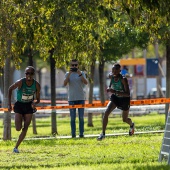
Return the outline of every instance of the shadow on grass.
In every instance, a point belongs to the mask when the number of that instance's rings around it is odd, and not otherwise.
[[[74,169],[78,169],[83,166],[85,170],[86,169],[93,169],[95,168],[96,170],[99,169],[103,170],[103,166],[102,164],[88,164],[88,165],[84,163],[76,163],[71,164],[67,163],[61,164],[63,163],[57,163],[52,165],[48,164],[40,164],[36,166],[32,165],[20,165],[14,166],[16,165],[6,166],[0,166],[0,169],[36,169],[34,170],[38,169],[40,170],[42,168],[58,168],[62,167],[63,168],[72,169],[74,166]],[[114,169],[129,170],[169,170],[170,168],[170,166],[168,165],[143,165],[137,164],[139,165],[130,164],[118,165],[106,164],[108,165],[104,165],[105,166],[104,169],[107,170]]]

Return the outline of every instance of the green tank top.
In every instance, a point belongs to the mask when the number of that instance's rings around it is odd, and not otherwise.
[[[26,103],[30,102],[34,100],[34,95],[36,91],[36,82],[37,81],[33,80],[33,84],[30,86],[29,87],[26,83],[26,78],[23,78],[22,81],[22,86],[21,88],[17,90],[17,101],[21,102]]]
[[[121,81],[122,79],[122,77],[119,77],[118,81],[114,81],[114,78],[112,78],[111,82],[111,86],[114,90],[122,92],[126,91],[124,89],[124,87]]]

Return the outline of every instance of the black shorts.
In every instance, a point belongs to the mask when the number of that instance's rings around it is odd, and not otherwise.
[[[116,95],[112,94],[110,98],[110,101],[114,102],[118,109],[120,109],[126,111],[130,108],[130,97],[117,97]]]
[[[31,102],[27,103],[23,103],[18,101],[14,104],[14,111],[15,113],[24,114],[32,114],[35,112],[35,108],[34,110],[31,105],[33,103]]]

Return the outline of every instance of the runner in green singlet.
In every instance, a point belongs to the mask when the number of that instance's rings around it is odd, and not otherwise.
[[[125,122],[130,125],[129,134],[130,136],[134,134],[134,124],[130,118],[128,117],[129,113],[130,103],[130,94],[128,82],[126,77],[123,77],[120,73],[121,69],[120,71],[121,66],[117,63],[118,64],[114,64],[112,68],[112,75],[109,77],[111,78],[110,85],[107,89],[107,92],[112,93],[110,99],[110,101],[107,106],[106,110],[104,114],[102,125],[102,132],[98,138],[97,139],[97,140],[101,140],[105,138],[105,133],[108,122],[108,117],[110,114],[116,107],[122,110],[122,116],[123,122]]]
[[[18,80],[13,84],[9,87],[8,92],[8,111],[12,111],[11,99],[12,93],[13,90],[17,89],[17,100],[15,104],[14,104],[15,120],[15,126],[17,131],[19,131],[22,129],[21,133],[14,149],[13,148],[13,152],[18,153],[20,153],[19,152],[18,148],[20,144],[24,139],[26,135],[28,128],[31,122],[33,113],[36,112],[36,108],[35,107],[40,101],[40,90],[41,88],[39,83],[35,80],[33,78],[35,71],[34,67],[30,66],[28,66],[27,68],[26,66],[25,73],[26,77],[22,78]],[[22,121],[24,121],[24,124],[22,128],[22,125]],[[35,95],[35,99],[34,97]]]

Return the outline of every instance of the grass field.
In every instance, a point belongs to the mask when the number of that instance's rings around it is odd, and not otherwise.
[[[13,119],[12,122],[12,136],[14,140],[10,141],[0,141],[0,170],[23,170],[27,169],[32,170],[63,170],[72,169],[79,170],[77,169],[88,170],[108,170],[112,169],[127,170],[169,170],[170,168],[165,161],[159,163],[158,160],[160,149],[162,143],[163,133],[148,134],[129,136],[128,135],[122,136],[111,136],[102,141],[97,141],[96,138],[78,138],[74,139],[70,138],[66,139],[58,138],[58,136],[66,136],[70,135],[70,130],[69,117],[62,118],[57,116],[57,129],[58,133],[57,138],[49,139],[50,138],[44,139],[29,140],[29,138],[49,136],[52,137],[50,123],[50,118],[36,119],[38,135],[32,135],[32,127],[30,126],[26,139],[19,147],[20,153],[18,154],[12,153],[12,150],[15,144],[15,140],[20,133],[15,131]],[[139,132],[148,131],[163,130],[165,126],[165,115],[154,113],[139,117],[132,117],[132,118],[136,125],[136,131]],[[129,127],[127,124],[123,123],[120,117],[116,117],[110,116],[107,130],[107,134],[112,134],[124,132],[128,132]],[[85,118],[85,136],[88,134],[98,135],[101,131],[101,116],[94,116],[93,119],[94,127],[87,127],[87,118]],[[0,124],[1,125],[0,132],[1,137],[3,133],[3,124],[1,119]],[[77,121],[77,128],[78,126],[78,119]]]

